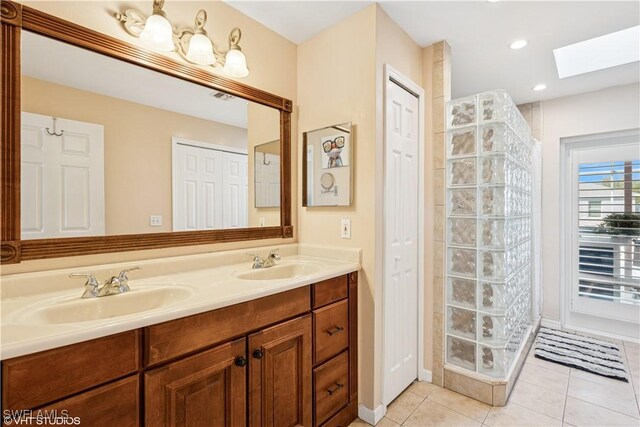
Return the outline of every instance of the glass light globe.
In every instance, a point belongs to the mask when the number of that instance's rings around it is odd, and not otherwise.
[[[246,59],[243,53],[238,49],[231,49],[226,55],[225,64],[223,70],[223,72],[229,76],[234,77],[244,77],[248,76],[249,72],[246,63]]]
[[[144,29],[140,35],[141,39],[152,48],[163,51],[173,51],[175,47],[173,41],[173,31],[170,22],[163,16],[159,14],[154,14],[147,18]]]
[[[186,57],[189,61],[202,65],[209,65],[215,63],[215,58],[213,52],[213,46],[211,41],[205,34],[199,33],[201,34],[194,34],[189,41],[189,46]]]

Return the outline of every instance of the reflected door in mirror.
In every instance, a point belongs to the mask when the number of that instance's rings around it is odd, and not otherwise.
[[[30,113],[22,113],[21,136],[21,214],[22,240],[67,237],[96,236],[105,235],[104,162],[104,129],[101,125]]]
[[[180,231],[231,228],[242,228],[248,226],[247,210],[248,192],[247,153],[240,150],[236,152],[228,151],[229,147],[217,146],[199,142],[178,139],[174,139],[173,156],[173,178],[174,182],[173,201],[173,231]]]

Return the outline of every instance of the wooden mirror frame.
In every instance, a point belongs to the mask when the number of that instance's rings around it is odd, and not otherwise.
[[[1,0],[1,13],[2,51],[1,58],[0,183],[0,262],[6,264],[38,259],[217,243],[274,238],[293,238],[291,207],[291,123],[292,101],[206,71],[201,68],[175,60],[9,0]],[[191,82],[224,92],[280,110],[281,188],[281,205],[280,226],[194,231],[190,231],[29,240],[21,241],[20,187],[21,145],[21,33],[22,29]]]

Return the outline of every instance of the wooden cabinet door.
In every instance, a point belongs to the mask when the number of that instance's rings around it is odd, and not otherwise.
[[[312,426],[312,401],[311,378],[312,369],[311,356],[311,316],[307,315],[296,319],[282,323],[249,336],[249,426],[254,427],[273,427]]]
[[[245,339],[243,338],[199,353],[145,373],[145,424],[149,427],[165,426],[170,427],[233,427],[246,425],[246,370]]]

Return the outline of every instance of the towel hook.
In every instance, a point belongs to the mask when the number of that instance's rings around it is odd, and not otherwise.
[[[56,117],[52,117],[53,123],[53,131],[52,133],[48,127],[47,126],[46,131],[47,133],[52,136],[57,136],[59,137],[63,135],[64,131],[62,130],[59,131],[61,132],[57,132],[56,126],[57,119]]]
[[[271,161],[267,162],[266,159],[266,154],[267,153],[263,152],[263,165],[270,165],[271,163]]]

